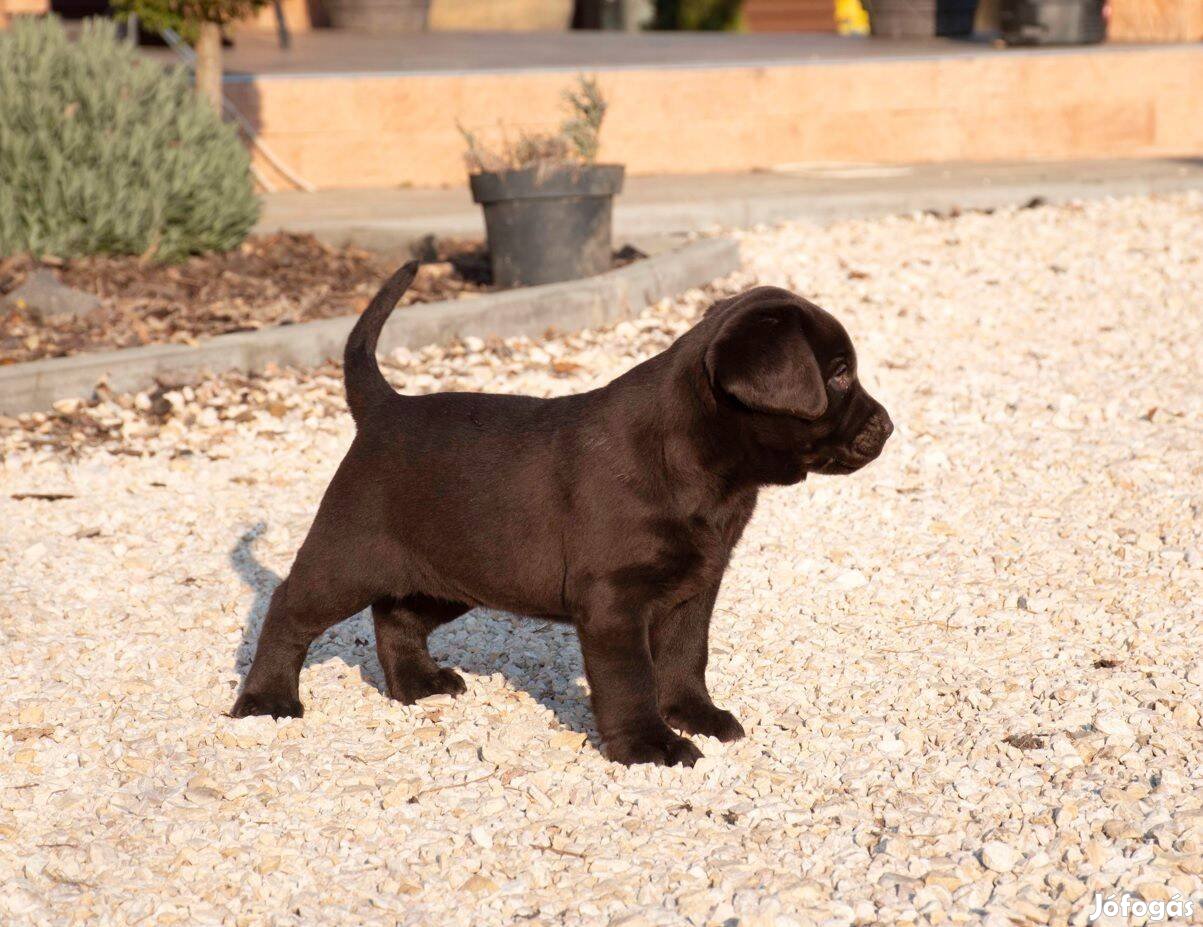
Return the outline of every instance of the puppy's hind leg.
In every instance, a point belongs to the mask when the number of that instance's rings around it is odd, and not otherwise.
[[[708,660],[708,633],[710,618],[718,590],[717,583],[713,588],[690,599],[656,620],[650,629],[650,646],[654,662],[657,699],[662,716],[670,726],[687,733],[712,736],[724,741],[732,741],[744,737],[744,731],[738,720],[729,712],[716,706],[709,695],[705,679],[705,672]]]
[[[405,704],[411,704],[424,697],[435,694],[459,695],[467,689],[462,677],[454,670],[438,666],[429,653],[427,642],[428,634],[441,624],[455,619],[469,610],[469,606],[414,593],[401,599],[390,597],[378,600],[372,606],[378,654],[383,671],[389,696]]]
[[[230,713],[234,717],[269,715],[275,718],[302,716],[303,708],[299,698],[299,675],[311,642],[328,628],[363,609],[371,600],[371,595],[342,588],[322,571],[316,574],[295,563],[292,572],[275,590],[257,643],[255,656],[243,688]]]

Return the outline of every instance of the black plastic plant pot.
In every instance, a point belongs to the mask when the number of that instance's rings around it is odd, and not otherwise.
[[[1106,0],[999,0],[999,19],[1003,39],[1009,45],[1076,45],[1100,43],[1105,40],[1107,29]]]
[[[332,27],[351,31],[381,33],[407,33],[424,32],[427,27],[431,0],[326,0],[321,5],[329,17]]]
[[[494,284],[500,287],[527,286],[558,282],[595,275],[610,269],[612,261],[611,224],[613,196],[621,191],[625,169],[622,165],[568,165],[551,168],[534,168],[473,174],[469,180],[474,201],[483,206]]]
[[[968,35],[972,33],[978,0],[865,0],[865,5],[869,13],[871,34],[875,36],[894,38],[908,38]]]

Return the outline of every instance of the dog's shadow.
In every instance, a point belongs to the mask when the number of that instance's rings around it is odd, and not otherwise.
[[[599,742],[585,692],[577,680],[583,675],[578,641],[571,626],[512,617],[504,613],[478,609],[434,631],[429,641],[431,655],[441,665],[457,668],[465,673],[486,676],[500,672],[511,685],[527,692],[570,730],[588,735],[595,745]],[[242,637],[235,654],[235,667],[241,689],[251,665],[261,627],[274,591],[282,578],[257,560],[253,545],[266,529],[260,522],[243,533],[230,552],[230,563],[242,581],[254,591],[254,598],[245,620]],[[359,671],[360,678],[375,689],[379,696],[387,698],[382,670],[376,655],[374,629],[367,609],[326,631],[310,646],[304,667],[338,660]],[[471,690],[458,698],[472,699]]]

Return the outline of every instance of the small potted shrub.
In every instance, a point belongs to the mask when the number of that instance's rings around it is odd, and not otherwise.
[[[622,190],[624,166],[596,163],[600,129],[607,106],[594,79],[581,77],[576,89],[564,93],[569,115],[556,133],[524,134],[496,150],[485,148],[474,134],[461,127],[468,146],[466,155],[473,199],[483,207],[494,282],[501,287],[544,284],[599,274],[611,266],[611,220],[613,196]]]

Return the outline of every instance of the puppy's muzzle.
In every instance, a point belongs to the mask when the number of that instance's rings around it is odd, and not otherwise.
[[[879,456],[886,442],[891,435],[894,427],[891,419],[884,409],[879,406],[856,435],[850,445],[850,450],[855,457],[860,458],[866,463]]]
[[[860,469],[879,456],[894,427],[891,419],[883,407],[875,403],[876,407],[856,432],[850,441],[843,445],[834,449],[829,459],[817,468],[818,473],[835,475],[848,474]]]

